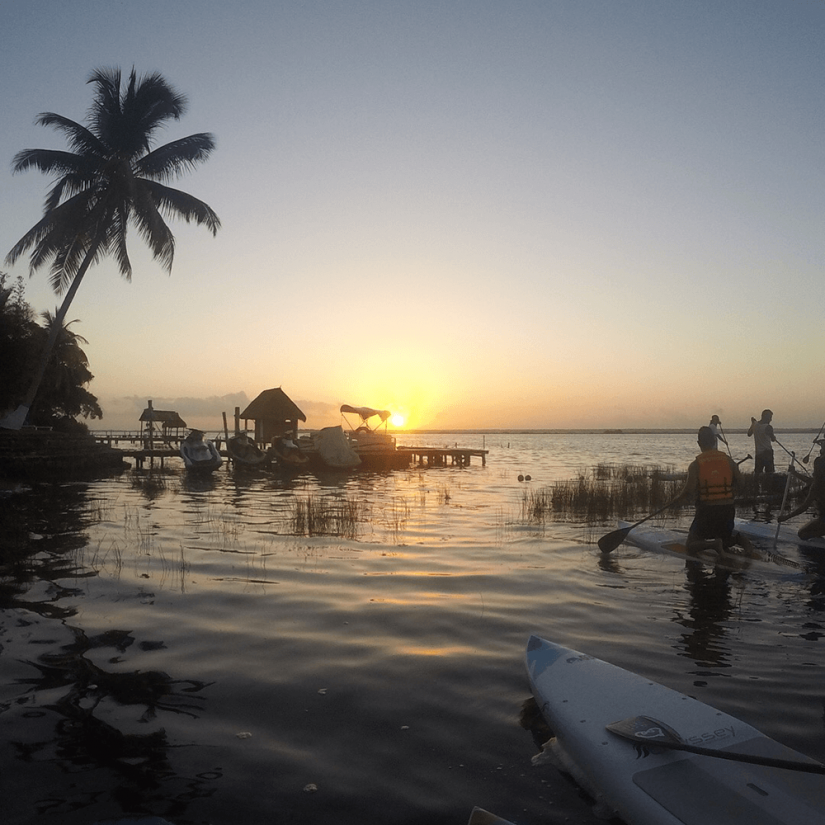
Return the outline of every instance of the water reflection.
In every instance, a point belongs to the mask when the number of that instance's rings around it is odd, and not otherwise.
[[[214,794],[214,781],[220,774],[186,780],[179,793],[170,795],[170,780],[176,776],[170,760],[172,745],[163,727],[142,734],[119,729],[113,720],[122,716],[115,707],[135,707],[138,723],[146,724],[155,720],[159,711],[196,718],[202,713],[205,700],[200,694],[210,683],[189,679],[175,679],[159,670],[109,671],[92,661],[89,652],[111,649],[110,664],[123,662],[122,654],[137,642],[130,631],[114,630],[88,637],[81,628],[67,626],[75,640],[28,663],[38,672],[37,676],[17,680],[28,687],[29,699],[19,698],[15,704],[25,707],[24,716],[35,718],[42,715],[35,707],[58,715],[53,730],[47,730],[39,738],[11,742],[21,761],[56,763],[64,773],[88,773],[102,768],[107,772],[98,780],[109,787],[114,773],[118,784],[112,795],[125,811],[149,811],[163,799],[164,815],[182,816],[190,799]],[[79,797],[70,800],[48,795],[37,803],[37,811],[55,813],[67,806],[72,809],[92,804],[97,794],[88,788]],[[146,641],[138,644],[140,650],[149,651],[165,647],[162,641]],[[87,776],[84,784],[95,783],[94,777]]]
[[[30,491],[0,499],[0,609],[23,607],[44,616],[67,618],[75,613],[75,609],[62,607],[57,603],[75,590],[58,584],[59,580],[69,578],[75,579],[94,574],[79,568],[73,554],[82,550],[88,542],[88,527],[99,519],[100,502],[91,497],[86,484],[59,485],[38,485]]]
[[[730,666],[727,661],[731,653],[724,641],[727,634],[726,624],[735,611],[735,606],[731,596],[731,571],[715,565],[708,568],[702,561],[687,560],[685,566],[686,588],[690,595],[690,603],[687,615],[680,615],[674,620],[687,630],[682,636],[684,653],[699,664],[718,668]]]

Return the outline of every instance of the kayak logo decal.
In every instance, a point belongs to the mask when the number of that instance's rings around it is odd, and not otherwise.
[[[734,726],[724,728],[720,728],[712,732],[705,732],[700,735],[687,737],[685,741],[690,744],[700,746],[715,740],[722,740],[736,737]]]
[[[655,726],[643,731],[635,731],[634,736],[648,740],[661,739],[665,738],[665,734],[661,727]]]

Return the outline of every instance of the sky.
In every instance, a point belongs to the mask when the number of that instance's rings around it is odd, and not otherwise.
[[[105,419],[94,428],[133,429],[149,398],[157,409],[175,409],[193,426],[219,430],[222,415],[278,385],[303,409],[310,429],[341,423],[340,404],[390,409],[415,429],[697,427],[717,413],[728,430],[744,426],[770,406],[776,427],[819,427],[825,417],[825,334],[820,305],[825,248],[825,6],[822,0],[616,0],[307,2],[182,0],[0,0],[4,24],[0,30],[0,259],[40,217],[50,179],[34,170],[12,176],[11,160],[22,148],[66,148],[60,133],[33,123],[46,110],[83,122],[93,96],[87,78],[99,66],[160,73],[188,99],[187,113],[158,136],[161,143],[198,132],[213,132],[217,146],[209,160],[173,184],[210,204],[223,222],[218,235],[175,221],[176,253],[171,275],[152,259],[136,231],[130,235],[131,284],[109,259],[90,269],[67,316],[83,338]],[[27,259],[0,269],[26,279],[26,298],[38,312],[58,305],[44,269],[29,276]]]

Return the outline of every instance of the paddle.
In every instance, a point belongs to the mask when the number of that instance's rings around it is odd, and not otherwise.
[[[673,505],[679,499],[674,499],[669,502],[663,507],[630,526],[613,531],[601,537],[598,541],[598,545],[602,553],[609,553],[616,549],[626,538],[630,531],[646,521],[663,512]]]
[[[779,515],[781,515],[784,511],[788,495],[791,477],[795,459],[795,455],[792,451],[791,456],[791,461],[789,465],[780,511]],[[781,526],[781,522],[777,518],[777,525],[773,543],[774,549],[776,549]]]
[[[749,453],[747,456],[742,459],[735,462],[738,465],[736,466],[740,465],[746,461],[747,461],[753,458],[752,457]]]
[[[724,433],[724,431],[720,422],[719,427],[720,433],[725,444],[730,458],[732,458],[732,455],[729,443]]]
[[[791,467],[793,467],[794,462],[799,463],[799,462],[796,458],[794,453],[788,450],[778,439],[774,439],[777,444],[786,452],[791,459]],[[805,471],[803,467],[804,475],[810,478],[810,475],[806,469]]]
[[[619,736],[634,742],[647,745],[653,745],[700,755],[772,767],[818,774],[825,774],[825,765],[817,762],[803,762],[706,748],[686,743],[676,731],[662,722],[646,716],[637,716],[607,725],[606,729]]]
[[[813,441],[808,453],[802,460],[803,464],[808,464],[814,445],[816,445],[818,440],[821,436],[825,427],[825,422],[823,424],[814,440]]]

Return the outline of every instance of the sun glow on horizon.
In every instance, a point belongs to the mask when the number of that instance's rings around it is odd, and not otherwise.
[[[393,413],[390,418],[390,423],[393,427],[398,428],[402,428],[406,422],[406,418],[403,414],[399,413]]]

